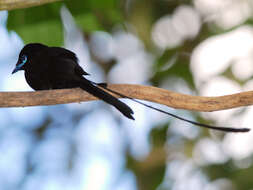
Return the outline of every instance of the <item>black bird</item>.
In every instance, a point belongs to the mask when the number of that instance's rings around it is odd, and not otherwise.
[[[85,78],[84,75],[90,75],[82,69],[78,63],[78,59],[76,55],[71,51],[64,48],[56,47],[49,47],[45,45],[38,43],[31,43],[24,46],[19,55],[19,58],[15,68],[11,74],[15,73],[20,70],[24,70],[26,80],[30,87],[36,90],[62,89],[79,87],[87,92],[113,106],[117,109],[124,115],[130,119],[134,120],[133,113],[132,109],[124,103],[95,85],[97,84]]]
[[[218,127],[210,125],[200,123],[183,118],[160,109],[154,107],[129,97],[107,88],[105,83],[98,84],[91,81],[83,77],[89,74],[83,70],[78,63],[78,59],[74,53],[64,48],[56,47],[49,47],[45,45],[38,43],[31,43],[24,46],[19,55],[19,58],[15,68],[12,73],[13,74],[20,70],[24,70],[27,83],[35,90],[40,90],[59,89],[80,87],[80,88],[110,104],[120,111],[124,115],[130,119],[134,119],[133,115],[132,117],[133,112],[131,108],[119,100],[102,89],[112,92],[112,93],[121,97],[129,99],[144,106],[186,122],[202,127],[217,130],[228,132],[247,132],[251,129],[245,128],[236,128]]]

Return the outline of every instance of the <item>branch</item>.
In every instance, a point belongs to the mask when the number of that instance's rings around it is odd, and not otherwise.
[[[150,86],[135,85],[125,84],[115,84],[111,85],[108,85],[108,88],[133,98],[144,100],[161,104],[166,105],[173,108],[205,112],[222,110],[251,105],[253,104],[253,91],[244,92],[230,95],[215,97],[208,97],[194,96],[182,94],[170,91],[163,89]],[[31,92],[0,92],[0,107],[24,107],[29,106],[48,105],[63,104],[77,102],[81,102],[88,101],[97,100],[97,98],[78,88],[74,89],[48,90],[41,91]]]
[[[34,6],[37,6],[52,2],[61,1],[59,0],[0,0],[0,10],[10,10],[22,8],[26,8]]]

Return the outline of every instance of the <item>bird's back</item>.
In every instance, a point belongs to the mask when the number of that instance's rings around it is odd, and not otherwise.
[[[49,47],[42,50],[34,56],[30,63],[27,67],[25,71],[25,76],[28,83],[34,90],[50,89],[69,88],[78,87],[78,83],[84,74],[88,74],[79,66],[77,57],[74,53],[66,49],[58,47]]]

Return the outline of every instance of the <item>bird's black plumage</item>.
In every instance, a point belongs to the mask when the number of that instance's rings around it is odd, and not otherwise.
[[[56,47],[49,47],[45,45],[37,43],[32,43],[24,46],[19,55],[19,58],[15,68],[12,73],[14,73],[20,70],[24,70],[26,80],[30,87],[36,90],[61,89],[68,88],[72,88],[79,87],[84,90],[102,100],[112,105],[128,118],[134,119],[132,115],[133,113],[132,109],[124,103],[95,85],[96,84],[83,77],[89,74],[83,70],[78,63],[78,59],[74,53],[64,48]]]
[[[110,89],[106,87],[105,83],[97,84],[84,78],[84,75],[88,75],[80,66],[78,63],[78,59],[74,53],[66,49],[58,47],[49,47],[45,45],[37,43],[32,43],[26,45],[20,52],[18,61],[15,68],[12,73],[14,73],[20,70],[24,70],[27,83],[35,90],[59,89],[80,87],[80,88],[110,104],[120,111],[123,114],[130,119],[134,119],[132,115],[133,113],[132,109],[122,102],[102,89],[104,89],[117,95],[121,97],[126,98],[152,109],[189,123],[202,127],[217,130],[228,132],[247,132],[251,129],[245,128],[236,128],[218,127],[204,124],[189,120],[170,113],[166,111],[156,108],[147,104],[126,96]]]

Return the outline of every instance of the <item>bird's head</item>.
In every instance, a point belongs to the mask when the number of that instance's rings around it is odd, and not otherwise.
[[[30,60],[35,56],[42,50],[49,47],[39,43],[31,43],[26,45],[25,45],[21,51],[19,55],[18,61],[17,61],[15,69],[12,71],[12,75],[13,74],[21,70],[25,70],[25,69],[28,63],[29,65],[29,60]]]

